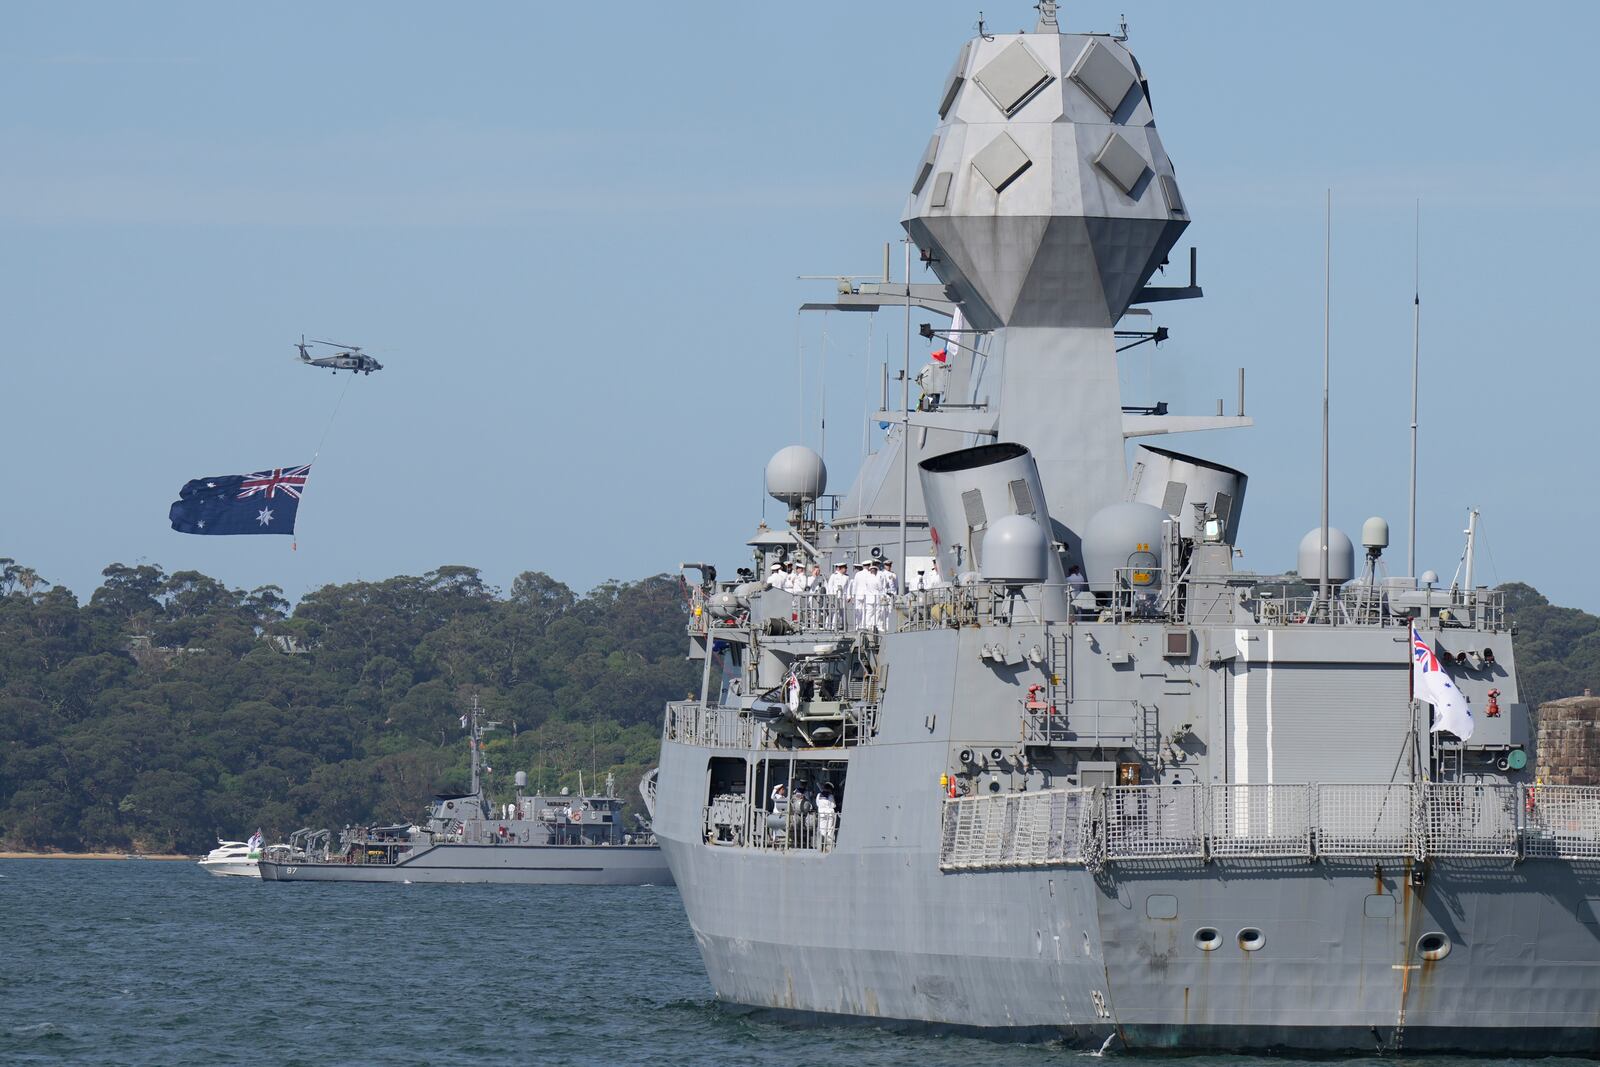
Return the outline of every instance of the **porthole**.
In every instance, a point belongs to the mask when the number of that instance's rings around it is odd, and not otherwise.
[[[1196,946],[1203,951],[1212,951],[1218,948],[1222,943],[1220,931],[1213,927],[1202,927],[1195,931],[1194,938]]]
[[[1417,944],[1417,952],[1422,959],[1429,961],[1438,961],[1448,956],[1452,947],[1450,939],[1444,934],[1440,932],[1427,932],[1419,938]]]
[[[1264,946],[1264,934],[1257,928],[1248,927],[1240,930],[1237,936],[1238,944],[1244,951],[1255,952]]]

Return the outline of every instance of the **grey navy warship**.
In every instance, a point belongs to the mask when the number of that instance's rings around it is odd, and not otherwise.
[[[633,832],[625,830],[623,804],[609,775],[603,792],[586,796],[580,783],[578,794],[522,794],[527,774],[518,771],[515,781],[520,791],[512,803],[492,805],[483,781],[482,743],[484,734],[499,724],[484,722],[476,698],[465,718],[470,727],[471,781],[469,792],[434,796],[425,825],[346,827],[335,840],[331,830],[306,828],[292,833],[287,843],[267,847],[259,864],[263,881],[616,885],[671,885],[670,871],[646,821]],[[653,807],[654,771],[640,785],[647,809]]]
[[[1298,574],[1273,578],[1235,570],[1247,475],[1202,457],[1137,443],[1150,435],[1247,427],[1243,411],[1189,416],[1122,405],[1116,353],[1152,304],[1201,295],[1197,284],[1151,285],[1191,218],[1156,128],[1145,74],[1120,36],[1065,32],[1046,2],[1034,31],[971,38],[928,103],[939,122],[916,169],[902,223],[939,284],[843,283],[827,308],[911,308],[950,317],[945,362],[924,371],[921,400],[882,404],[889,435],[842,498],[828,498],[822,459],[801,445],[783,449],[766,467],[768,492],[789,506],[786,529],[759,529],[736,579],[685,563],[694,606],[687,637],[704,679],[699,696],[666,707],[655,825],[719,1001],[804,1019],[853,1020],[1135,1049],[1595,1052],[1600,1039],[1600,789],[1541,785],[1501,596],[1467,578],[1446,588],[1386,569],[1387,523],[1366,521],[1361,552],[1324,518],[1300,546]],[[818,587],[761,580],[783,560],[833,570],[877,559],[922,579]],[[1443,669],[1475,713],[1458,735],[1432,728],[1439,709],[1413,697],[1414,661]]]

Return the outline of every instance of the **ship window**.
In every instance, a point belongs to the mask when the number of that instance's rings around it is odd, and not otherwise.
[[[1150,169],[1139,149],[1117,132],[1112,132],[1094,160],[1094,164],[1116,185],[1125,193],[1132,197]]]
[[[1007,117],[1014,115],[1040,90],[1052,80],[1050,74],[1020,40],[1015,40],[977,73],[974,80]]]
[[[1162,920],[1176,919],[1178,915],[1178,900],[1176,896],[1168,894],[1153,894],[1147,897],[1147,918]]]
[[[1007,187],[1030,166],[1031,160],[1018,144],[1007,134],[1003,132],[973,157],[973,165],[998,194]]]
[[[1133,73],[1104,46],[1098,41],[1091,40],[1080,54],[1069,74],[1069,78],[1083,90],[1107,115],[1114,115],[1136,79]]]
[[[940,137],[936,133],[930,140],[917,172],[911,191],[913,196],[919,194],[932,172],[940,141]]]
[[[1182,217],[1187,217],[1186,209],[1173,177],[1169,175],[1162,175],[1161,186],[1170,214]]]
[[[947,77],[937,113],[942,120],[946,117],[965,80],[964,72],[971,42],[964,45]]]

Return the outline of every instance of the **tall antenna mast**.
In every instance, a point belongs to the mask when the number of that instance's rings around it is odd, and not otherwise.
[[[1417,512],[1418,424],[1419,367],[1420,355],[1420,197],[1415,207],[1413,353],[1412,381],[1411,434],[1407,574],[1414,577],[1417,573],[1415,563]]]
[[[900,547],[899,563],[902,575],[907,565],[908,536],[907,531],[908,509],[909,469],[911,443],[909,409],[909,373],[911,342],[911,307],[910,280],[911,258],[910,253],[911,241],[908,236],[904,241],[905,317],[904,365],[902,375],[902,459],[901,482]]]
[[[1331,187],[1327,192],[1325,216],[1325,302],[1322,421],[1321,526],[1319,600],[1330,621],[1333,617],[1330,604],[1329,561],[1329,376],[1331,325]]]

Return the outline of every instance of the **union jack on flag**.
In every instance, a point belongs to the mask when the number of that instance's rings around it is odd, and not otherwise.
[[[1465,696],[1452,682],[1430,644],[1421,637],[1413,624],[1411,628],[1412,660],[1412,687],[1415,697],[1434,706],[1434,719],[1430,732],[1448,731],[1464,742],[1471,738],[1475,726],[1470,706]]]
[[[239,487],[238,500],[258,495],[271,499],[280,492],[298,500],[307,481],[310,464],[289,468],[275,468],[246,475]]]

